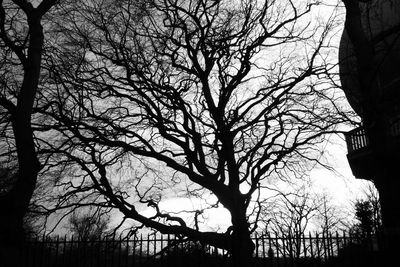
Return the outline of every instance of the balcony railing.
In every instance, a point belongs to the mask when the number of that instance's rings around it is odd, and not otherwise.
[[[369,141],[364,128],[363,127],[359,127],[350,131],[345,134],[346,144],[347,142],[348,153],[352,153],[352,152],[366,148],[369,146]]]
[[[352,153],[352,152],[367,148],[369,145],[369,140],[364,128],[363,127],[359,127],[357,128],[352,130],[346,133],[345,134],[346,144],[347,142],[348,153]],[[400,120],[397,120],[391,125],[388,131],[387,138],[395,138],[396,136],[397,141],[399,136],[400,138]]]

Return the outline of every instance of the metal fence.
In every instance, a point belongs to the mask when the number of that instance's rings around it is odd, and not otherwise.
[[[358,127],[346,133],[345,134],[346,145],[347,144],[348,153],[351,153],[359,151],[368,148],[370,144],[368,136],[364,127]],[[397,138],[397,141],[400,134],[400,120],[395,120],[390,126],[387,134],[387,138]]]
[[[120,237],[108,237],[98,240],[79,240],[72,238],[61,237],[43,238],[29,241],[26,245],[24,253],[24,263],[26,267],[47,266],[73,267],[94,266],[98,267],[105,266],[125,267],[132,266],[200,266],[230,266],[230,256],[227,251],[203,244],[185,239],[181,239],[170,235],[150,234],[127,239]],[[291,236],[268,233],[252,237],[256,247],[254,253],[254,266],[365,266],[376,261],[379,250],[379,239],[375,236],[367,236],[344,233],[334,233],[314,234]]]

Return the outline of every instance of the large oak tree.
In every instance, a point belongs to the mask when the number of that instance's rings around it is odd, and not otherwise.
[[[222,1],[196,0],[188,1],[157,0],[153,1],[66,1],[53,13],[49,28],[50,39],[44,57],[46,77],[36,98],[38,118],[35,122],[36,139],[46,172],[57,170],[60,174],[54,184],[63,190],[59,202],[60,206],[97,204],[118,209],[124,217],[156,230],[200,241],[228,250],[231,254],[235,266],[249,266],[254,248],[250,235],[256,229],[263,192],[271,179],[287,179],[305,170],[307,161],[319,162],[321,145],[326,144],[325,135],[336,132],[336,126],[346,120],[339,106],[342,95],[330,86],[331,72],[336,67],[330,63],[332,29],[337,25],[330,18],[324,22],[317,19],[312,11],[319,1]],[[163,199],[174,190],[185,193],[189,197],[213,196],[212,207],[220,204],[229,211],[231,226],[224,231],[207,231],[199,225],[202,207],[189,212],[190,218],[167,212],[160,207]],[[143,212],[143,205],[147,205],[153,213]]]

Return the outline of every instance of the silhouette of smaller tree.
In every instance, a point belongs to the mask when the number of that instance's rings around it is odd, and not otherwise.
[[[89,212],[83,213],[76,211],[73,212],[69,219],[69,230],[80,240],[85,241],[94,240],[98,240],[104,235],[109,233],[109,229],[110,218],[108,214],[101,212],[97,210],[95,211],[89,210]]]
[[[357,232],[368,235],[375,234],[379,231],[382,225],[381,210],[379,202],[379,196],[377,190],[370,184],[364,191],[366,198],[357,200],[354,204],[355,214],[356,220],[359,221],[355,224],[354,229]]]
[[[380,230],[381,222],[380,217],[376,217],[377,211],[374,210],[374,206],[371,200],[358,200],[355,204],[355,215],[358,222],[355,226],[355,231],[363,234],[370,235],[375,233]]]
[[[359,222],[358,226],[360,230],[364,233],[370,234],[372,233],[373,225],[373,212],[371,203],[367,200],[360,200],[355,203],[355,207],[356,213],[355,212],[356,217]]]

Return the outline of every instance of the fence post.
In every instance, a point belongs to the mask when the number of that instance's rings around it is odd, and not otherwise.
[[[120,267],[121,265],[122,249],[122,238],[120,233],[119,238],[118,251],[118,255],[117,266]]]
[[[164,259],[165,261],[164,257],[163,244],[164,243],[163,236],[164,238],[163,234],[160,234],[160,260],[161,264],[165,264]]]
[[[156,244],[157,246],[157,240],[158,242],[157,237],[157,233],[155,233],[154,236],[153,251],[153,255],[157,255],[156,254],[157,248]],[[154,256],[154,260],[156,260],[155,256]]]
[[[150,235],[148,232],[147,237],[146,251],[147,249],[146,254],[146,260],[144,261],[148,261],[149,259],[149,257],[150,253],[149,255],[150,245]]]
[[[137,252],[136,249],[137,244],[136,246],[137,240],[136,236],[135,234],[133,241],[132,256],[132,261],[133,259],[132,266],[136,266],[137,256],[139,255],[136,255]]]
[[[256,251],[254,252],[256,253],[255,258],[258,259],[259,246],[259,242],[257,234],[255,234]]]
[[[107,259],[108,243],[106,238],[104,235],[103,239],[105,244],[104,247],[104,266],[108,266],[107,263]]]
[[[171,238],[169,233],[167,236],[167,248],[166,253],[167,265],[170,266],[170,262],[171,262],[169,255],[170,255],[171,247],[170,248],[171,244]]]
[[[322,259],[321,258],[320,252],[319,241],[319,235],[320,234],[316,233],[316,240],[317,254],[318,260]]]
[[[82,259],[82,260],[79,260],[78,267],[82,261],[83,259],[83,261],[85,261],[83,264],[84,267],[85,265],[86,259],[86,242],[89,242],[86,240],[79,240],[78,247],[79,258]]]
[[[66,240],[67,238],[65,234],[63,242],[63,254],[62,261],[64,267],[65,262],[66,248],[67,245]]]
[[[263,234],[261,238],[262,238],[261,242],[262,240],[262,257],[264,260],[265,256],[265,237]]]
[[[347,245],[347,240],[346,233],[347,232],[343,231],[343,246],[346,247]]]
[[[44,265],[43,263],[44,259],[45,255],[44,257],[45,243],[45,234],[43,234],[42,239],[42,241],[40,247],[40,252],[39,256],[40,254],[39,266],[43,266]]]
[[[106,253],[110,253],[111,255],[110,262],[111,260],[111,265],[107,265],[113,267],[114,267],[115,257],[115,231],[112,236],[112,239],[108,239],[109,245],[110,243],[109,248],[106,252]]]
[[[276,248],[277,254],[276,252],[277,256],[276,259],[278,267],[279,266],[280,266],[279,247],[279,243],[277,233],[275,232]]]
[[[55,254],[54,262],[55,266],[58,266],[58,262],[59,248],[59,236],[57,236],[55,249],[56,249]],[[51,255],[50,256],[51,258]]]
[[[331,258],[334,257],[334,252],[333,245],[334,241],[333,243],[333,237],[331,232],[329,232],[330,248],[330,256]]]
[[[282,250],[283,254],[283,262],[285,266],[287,265],[286,254],[286,245],[285,238],[283,235],[281,239],[282,241],[282,246],[283,252]]]
[[[274,255],[274,251],[272,247],[273,241],[272,243],[272,239],[269,231],[268,233],[268,244],[269,242],[268,257],[269,257],[271,266],[272,266],[273,262]]]
[[[129,265],[129,243],[130,239],[129,241],[129,236],[126,236],[126,246],[125,250],[126,248],[125,255],[125,263],[126,267],[130,266]]]
[[[139,248],[140,246],[139,257],[139,265],[142,265],[143,261],[143,257],[142,259],[143,255],[143,236],[141,233],[140,240]]]
[[[325,231],[322,232],[322,236],[323,252],[324,258],[325,262],[326,262],[329,255],[328,256],[329,250],[328,248],[327,250],[327,243],[326,245],[327,239],[325,235]]]
[[[340,245],[338,232],[336,230],[336,256],[339,256],[339,253]]]
[[[315,259],[313,249],[313,243],[312,239],[311,232],[309,232],[309,237],[310,249],[311,259],[313,260]]]
[[[74,237],[72,234],[70,242],[70,247],[69,245],[70,249],[69,254],[70,255],[69,259],[69,263],[71,267],[73,263],[72,264],[73,252],[73,247]]]

